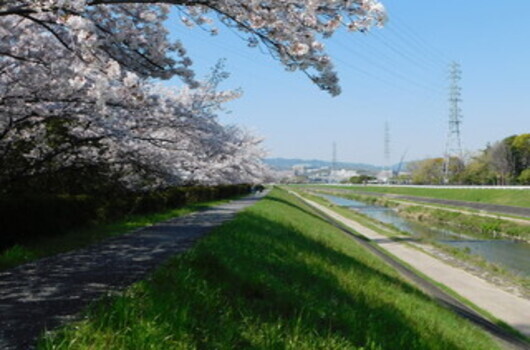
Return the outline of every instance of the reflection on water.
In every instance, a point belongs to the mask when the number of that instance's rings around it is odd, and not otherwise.
[[[497,240],[479,239],[461,234],[450,230],[432,227],[400,217],[396,212],[391,209],[382,206],[374,205],[369,205],[359,201],[347,199],[340,197],[329,195],[321,195],[336,205],[347,207],[375,219],[385,223],[391,224],[401,230],[422,238],[432,239],[444,244],[464,249],[468,249],[473,254],[479,255],[491,262],[500,264],[512,271],[525,276],[530,276],[530,244],[524,242],[507,240]]]

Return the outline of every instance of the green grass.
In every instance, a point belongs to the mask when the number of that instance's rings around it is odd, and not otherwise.
[[[458,200],[493,204],[506,205],[525,207],[530,207],[530,190],[500,189],[444,189],[397,187],[361,186],[332,186],[338,188],[352,190],[383,193],[388,193],[406,195],[435,198],[453,200]]]
[[[405,281],[390,267],[360,247],[342,232],[316,216],[291,196],[275,189],[269,196],[218,229],[188,252],[172,259],[148,280],[136,284],[123,294],[95,303],[81,320],[45,336],[40,343],[40,349],[325,349],[496,349],[497,345],[488,335],[439,305]]]
[[[121,220],[106,224],[101,224],[88,228],[73,230],[64,234],[53,237],[48,237],[40,239],[36,239],[29,243],[22,245],[16,245],[0,253],[0,271],[28,262],[44,257],[54,255],[59,253],[76,249],[92,244],[106,238],[123,234],[173,218],[184,215],[216,205],[227,201],[221,200],[194,204],[153,214],[135,215],[129,216]]]

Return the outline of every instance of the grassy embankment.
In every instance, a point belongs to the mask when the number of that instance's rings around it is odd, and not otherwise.
[[[226,200],[208,202],[191,204],[181,208],[168,210],[157,213],[139,215],[130,215],[123,219],[110,223],[100,224],[87,228],[75,229],[63,234],[51,237],[36,238],[30,242],[25,244],[19,244],[0,252],[0,271],[9,268],[44,257],[84,247],[107,238],[123,234],[173,218],[184,215],[216,205],[228,201]]]
[[[427,223],[444,228],[452,227],[465,234],[479,236],[483,238],[500,237],[493,232],[505,232],[513,237],[529,239],[530,235],[528,231],[529,225],[519,225],[496,219],[467,215],[439,210],[434,210],[418,206],[402,206],[384,198],[356,194],[340,193],[334,193],[336,196],[389,207],[397,207],[399,215],[423,223]],[[488,261],[478,255],[472,254],[470,250],[449,246],[445,244],[423,238],[417,236],[417,242],[427,243],[448,254],[458,259],[469,263],[496,276],[501,276],[508,279],[512,283],[524,288],[525,292],[530,291],[530,279],[511,272],[502,266]],[[399,240],[402,236],[410,236],[409,232],[402,231],[390,224],[384,223],[349,209],[333,205],[322,197],[309,195],[304,193],[306,197],[325,205],[329,206],[338,213],[380,233]],[[325,191],[316,191],[320,193],[328,193]],[[492,229],[501,230],[492,232]],[[448,217],[453,215],[453,219]]]
[[[188,252],[172,259],[148,280],[135,284],[122,295],[98,302],[90,308],[85,318],[45,337],[39,345],[44,349],[93,349],[97,348],[174,349],[192,349],[201,348],[230,349],[245,348],[270,349],[494,349],[499,347],[488,335],[439,305],[399,277],[395,271],[359,246],[339,230],[312,214],[307,207],[283,191],[275,190],[268,197],[238,215],[236,219],[223,225]]]
[[[359,186],[355,187],[335,186],[338,188],[371,192],[386,193],[415,196],[435,198],[441,199],[456,200],[494,204],[515,206],[526,207],[530,207],[530,190],[500,189],[473,189],[421,188],[401,187]]]

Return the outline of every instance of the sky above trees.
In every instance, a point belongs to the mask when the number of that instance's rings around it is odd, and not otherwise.
[[[462,64],[463,111],[464,119],[462,129],[463,145],[466,150],[473,151],[513,134],[526,133],[529,126],[530,101],[527,97],[530,86],[530,46],[528,40],[530,24],[524,17],[530,10],[530,3],[524,0],[511,1],[509,5],[497,2],[447,0],[442,2],[414,0],[410,1],[388,0],[384,2],[390,19],[385,28],[372,30],[369,34],[340,31],[324,43],[339,73],[342,95],[333,98],[307,82],[307,77],[297,72],[289,73],[258,49],[249,49],[233,30],[220,27],[220,35],[213,37],[199,29],[187,29],[173,20],[169,28],[173,37],[182,39],[197,70],[204,71],[220,57],[226,57],[231,77],[223,85],[229,88],[242,87],[244,96],[228,105],[233,112],[222,119],[228,122],[237,123],[254,129],[266,138],[265,145],[271,156],[330,159],[333,141],[337,143],[339,160],[368,162],[378,164],[384,164],[384,123],[388,120],[390,126],[392,161],[397,162],[406,149],[408,160],[440,156],[444,149],[448,119],[447,89],[448,64],[452,59]],[[172,12],[169,17],[179,17],[178,13]]]

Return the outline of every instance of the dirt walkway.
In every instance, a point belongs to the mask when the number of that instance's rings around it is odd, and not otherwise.
[[[30,349],[42,331],[53,328],[71,319],[90,302],[108,293],[117,291],[143,278],[169,257],[188,249],[200,238],[225,221],[232,219],[237,212],[255,203],[263,196],[254,196],[233,201],[216,207],[145,228],[130,234],[110,239],[87,248],[43,259],[0,273],[0,349]]]
[[[335,220],[344,224],[378,245],[394,256],[408,264],[425,275],[438,282],[443,284],[484,310],[505,322],[525,335],[530,337],[530,301],[508,293],[489,283],[472,275],[465,271],[451,266],[427,254],[390,239],[354,221],[340,215],[328,208],[313,201],[300,197],[307,203]]]

